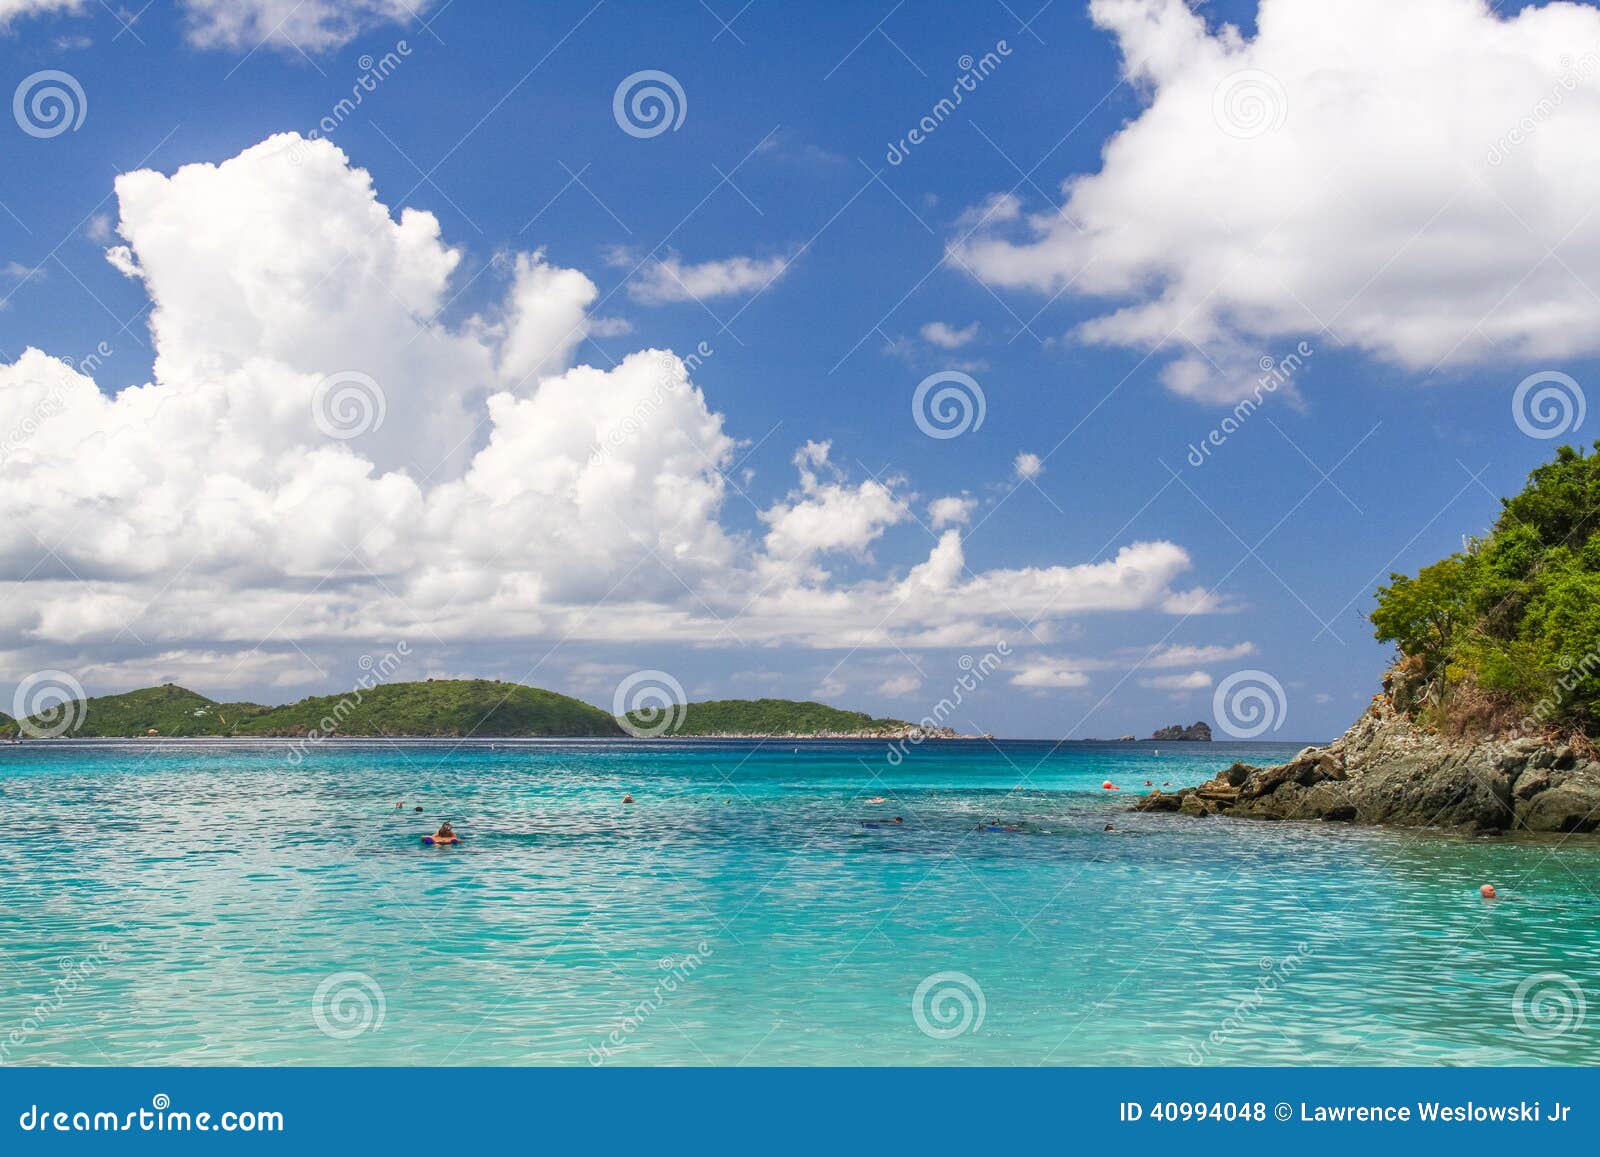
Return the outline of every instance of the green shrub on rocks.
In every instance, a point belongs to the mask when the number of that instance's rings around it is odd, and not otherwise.
[[[1378,640],[1395,644],[1421,684],[1413,701],[1429,722],[1452,730],[1600,735],[1600,477],[1600,453],[1587,455],[1564,445],[1552,461],[1534,470],[1523,493],[1502,501],[1502,513],[1487,537],[1412,576],[1393,574],[1389,585],[1379,589],[1372,618]]]

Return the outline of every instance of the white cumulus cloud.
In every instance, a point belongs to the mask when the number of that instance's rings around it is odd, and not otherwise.
[[[1061,204],[1025,208],[1014,194],[992,197],[951,246],[963,262],[989,285],[1104,299],[1113,307],[1080,327],[1080,339],[1166,354],[1164,381],[1177,392],[1215,401],[1243,396],[1255,378],[1254,363],[1302,336],[1342,344],[1415,372],[1493,360],[1540,361],[1600,351],[1600,168],[1590,162],[1600,125],[1600,9],[1559,2],[1499,15],[1481,0],[1261,1],[1253,39],[1228,25],[1214,30],[1183,0],[1092,0],[1091,17],[1119,43],[1125,76],[1146,98],[1144,110],[1106,144],[1099,172],[1065,179]]]
[[[761,259],[741,256],[688,265],[674,255],[646,262],[628,283],[628,294],[641,304],[654,305],[691,301],[700,301],[749,293],[763,289],[786,272],[788,261],[780,257]]]
[[[425,15],[433,0],[182,0],[189,40],[198,47],[250,50],[263,44],[280,49],[316,52],[340,47],[365,30],[385,24],[406,23]]]
[[[1209,688],[1213,681],[1208,673],[1201,671],[1194,671],[1185,674],[1157,676],[1140,680],[1140,685],[1147,688],[1177,692],[1187,692]]]
[[[941,530],[948,527],[965,524],[970,521],[971,516],[978,504],[977,499],[966,495],[941,497],[932,501],[928,507],[928,516],[930,525],[933,530]]]
[[[0,0],[0,28],[4,28],[17,18],[55,12],[75,13],[82,11],[88,0]]]
[[[1080,689],[1088,686],[1090,681],[1088,674],[1080,670],[1046,660],[1029,662],[1010,679],[1010,684],[1034,690],[1059,689]]]
[[[596,287],[582,272],[553,266],[536,251],[509,255],[478,282],[498,286],[491,304],[454,325],[440,321],[462,258],[426,210],[392,211],[335,145],[275,136],[223,162],[119,176],[113,260],[149,294],[154,377],[111,396],[66,361],[30,347],[0,370],[0,648],[14,667],[75,666],[105,680],[219,668],[209,687],[251,678],[291,686],[305,667],[287,654],[402,641],[479,647],[525,640],[881,648],[990,646],[1023,628],[1044,641],[1077,616],[1123,612],[1185,613],[1218,609],[1204,591],[1177,585],[1192,563],[1174,542],[1130,542],[1105,561],[981,570],[968,565],[958,531],[950,529],[911,567],[880,567],[868,552],[911,516],[915,495],[898,476],[854,481],[832,462],[826,441],[801,447],[794,490],[758,509],[759,531],[732,530],[725,514],[736,439],[672,352],[640,349],[606,370],[574,363]],[[938,501],[938,521],[955,522],[970,499]],[[848,582],[828,570],[836,559],[852,567]]]
[[[923,684],[921,679],[914,674],[906,674],[889,678],[879,685],[878,689],[880,693],[892,698],[903,698],[914,694],[920,690]]]
[[[963,328],[956,328],[942,321],[936,321],[922,325],[920,332],[924,340],[942,349],[951,350],[957,349],[969,344],[978,336],[979,324],[974,322]]]

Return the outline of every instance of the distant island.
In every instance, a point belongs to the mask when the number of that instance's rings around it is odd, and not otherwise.
[[[1204,785],[1169,794],[1157,791],[1139,801],[1139,809],[1282,820],[1313,820],[1459,828],[1471,831],[1591,832],[1600,827],[1600,457],[1563,446],[1553,461],[1535,469],[1524,492],[1507,500],[1489,535],[1412,576],[1396,573],[1379,592],[1371,617],[1378,640],[1395,644],[1399,657],[1364,715],[1334,744],[1306,749],[1288,764],[1263,769],[1238,762]]]
[[[1161,728],[1154,732],[1150,739],[1158,741],[1188,741],[1211,742],[1213,737],[1209,725],[1203,721],[1198,721],[1188,727],[1176,724]]]
[[[821,703],[768,698],[755,700],[718,700],[687,704],[682,710],[682,720],[671,730],[670,735],[707,738],[930,738],[953,739],[962,737],[950,727],[930,728],[896,719],[878,718],[859,712],[838,709]],[[629,717],[639,729],[648,730],[650,721],[643,717]]]
[[[959,738],[948,728],[931,729],[811,702],[776,699],[710,701],[679,706],[667,729],[618,718],[575,698],[521,684],[484,679],[442,680],[379,684],[343,694],[311,697],[277,707],[245,702],[220,702],[173,684],[81,700],[59,708],[56,717],[70,722],[63,731],[55,719],[30,720],[24,729],[8,716],[0,715],[0,735],[9,737],[46,735],[70,738],[145,738],[252,737],[300,739],[335,736],[350,738],[627,738],[633,734],[693,737],[782,738]]]

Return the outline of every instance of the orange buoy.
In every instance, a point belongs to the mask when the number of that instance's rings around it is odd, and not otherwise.
[[[1121,790],[1112,781],[1108,780],[1102,783],[1102,788],[1105,790]]]
[[[622,801],[625,804],[630,804],[634,802],[634,799],[631,794],[625,794]]]

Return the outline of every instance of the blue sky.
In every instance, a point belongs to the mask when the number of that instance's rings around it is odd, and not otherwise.
[[[304,23],[319,8],[241,2],[113,13],[104,7],[12,14],[0,42],[6,85],[59,69],[79,83],[87,108],[80,127],[41,137],[6,122],[0,190],[0,361],[16,362],[27,347],[78,360],[105,344],[92,378],[105,395],[153,381],[152,284],[191,261],[182,234],[209,219],[201,196],[180,217],[163,202],[121,269],[105,258],[122,216],[112,183],[119,173],[226,162],[278,132],[324,132],[390,211],[426,209],[459,259],[429,324],[464,333],[501,307],[518,251],[592,280],[587,336],[561,363],[608,369],[640,349],[713,350],[691,376],[731,443],[717,459],[715,524],[732,553],[670,576],[640,604],[704,614],[729,629],[597,637],[557,614],[498,630],[398,625],[358,592],[302,630],[296,600],[341,586],[300,571],[264,577],[245,564],[282,541],[267,534],[229,561],[139,563],[150,511],[130,520],[125,558],[77,536],[116,538],[116,496],[66,542],[15,533],[6,562],[8,676],[59,669],[96,694],[170,677],[209,694],[281,700],[349,686],[370,657],[405,637],[414,656],[399,677],[469,673],[527,680],[607,705],[622,676],[642,667],[670,673],[692,698],[761,694],[810,697],[916,719],[950,691],[963,665],[1003,640],[1012,653],[950,722],[1015,736],[1113,735],[1214,716],[1213,688],[1235,671],[1265,672],[1284,689],[1276,738],[1326,738],[1344,729],[1373,692],[1388,657],[1364,621],[1377,581],[1458,548],[1559,442],[1526,435],[1513,417],[1512,391],[1536,370],[1591,380],[1593,348],[1550,329],[1592,330],[1590,224],[1574,217],[1530,251],[1558,280],[1474,260],[1453,271],[1418,249],[1455,253],[1516,227],[1500,217],[1452,217],[1486,180],[1514,217],[1563,177],[1547,140],[1588,129],[1589,102],[1569,98],[1505,163],[1445,176],[1473,192],[1434,198],[1433,143],[1458,131],[1397,76],[1353,71],[1348,134],[1323,113],[1333,98],[1291,77],[1292,47],[1317,48],[1286,0],[1277,45],[1255,42],[1255,4],[1203,4],[1201,33],[1231,61],[1219,76],[1266,73],[1269,129],[1177,134],[1166,171],[1157,111],[1175,125],[1217,91],[1169,61],[1162,76],[1131,76],[1111,16],[1080,3],[747,4],[436,4],[414,19],[379,1],[348,25]],[[977,621],[959,638],[823,639],[775,622],[740,630],[741,589],[720,589],[715,574],[749,566],[774,525],[774,506],[819,501],[818,522],[842,523],[823,491],[853,502],[876,476],[895,512],[803,561],[827,572],[780,580],[851,600],[858,584],[902,580],[954,528],[970,575],[1013,575],[964,589]],[[1129,259],[1120,288],[1087,294],[1050,263],[1092,255],[1095,270],[1114,266],[1152,213],[1190,237],[1180,214],[1239,202],[1213,180],[1255,145],[1293,150],[1252,175],[1246,192],[1296,223],[1265,239],[1279,298],[1307,299],[1303,326],[1272,315],[1242,280],[1196,340],[1089,336],[1082,327],[1230,259],[1227,247],[1251,221],[1222,219],[1212,242],[1182,260]],[[1081,567],[1139,542],[1175,544],[1188,558],[1168,593],[1209,592],[1204,614],[1143,604],[1052,616],[1048,631],[998,605],[1029,568]],[[942,369],[970,374],[986,404],[981,428],[933,439],[912,418],[917,383]],[[618,84],[641,69],[668,73],[683,91],[681,126],[649,137],[626,133],[612,111]],[[1491,141],[1574,64],[1536,46],[1511,87],[1468,110]],[[1304,364],[1197,467],[1188,456],[1250,390],[1261,357],[1280,361],[1306,341]],[[379,469],[413,468],[435,427],[393,393]],[[1507,25],[1467,0],[1428,0],[1453,15],[1441,52],[1490,52]],[[986,52],[997,65],[896,165],[885,156]],[[1559,28],[1527,30],[1540,47],[1600,26],[1593,8],[1564,6]],[[1359,290],[1336,319],[1307,291],[1322,270]],[[522,567],[548,592],[562,586],[560,536]],[[1104,170],[1109,186],[1066,213],[1063,180]],[[611,561],[576,600],[601,618],[612,614]],[[336,106],[386,52],[399,62],[352,110]],[[1368,97],[1392,101],[1385,141],[1358,132]],[[191,623],[184,592],[228,602],[231,617]],[[1347,15],[1362,36],[1405,38],[1361,3]],[[933,529],[927,504],[964,495],[967,521]],[[1058,248],[1028,214],[1080,217]],[[1309,222],[1295,208],[1332,187],[1334,207]],[[372,593],[407,600],[398,563]],[[44,440],[2,469],[41,471]],[[1167,4],[1129,0],[1122,7],[1178,22]],[[1199,347],[1204,381],[1171,368]],[[826,440],[828,455],[796,468],[797,450]],[[1180,310],[1210,312],[1203,286]],[[64,630],[62,615],[100,625]]]

